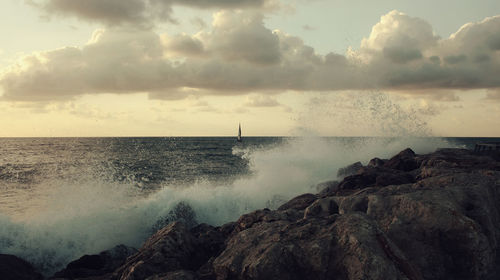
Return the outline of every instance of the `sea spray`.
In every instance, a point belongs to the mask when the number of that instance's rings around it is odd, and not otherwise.
[[[418,153],[424,153],[432,151],[439,147],[448,147],[452,145],[444,140],[436,138],[331,138],[303,137],[289,139],[278,145],[249,149],[235,147],[232,152],[248,160],[249,170],[248,174],[241,174],[240,178],[226,182],[215,183],[208,180],[202,180],[186,185],[173,185],[165,183],[161,189],[145,193],[134,184],[121,181],[115,182],[99,178],[79,180],[73,182],[54,180],[47,182],[47,186],[39,189],[38,196],[46,202],[22,221],[15,221],[8,217],[0,217],[0,252],[19,256],[28,260],[48,275],[59,269],[72,260],[84,254],[96,253],[119,244],[139,247],[158,226],[171,220],[172,212],[180,203],[193,209],[192,217],[198,222],[220,225],[237,219],[241,214],[264,207],[275,208],[294,196],[307,192],[317,192],[312,186],[322,181],[335,179],[337,169],[356,161],[367,163],[371,157],[390,157],[405,148],[410,147]]]

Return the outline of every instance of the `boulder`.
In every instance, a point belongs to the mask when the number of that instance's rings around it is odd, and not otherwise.
[[[388,160],[384,160],[379,158],[374,158],[370,160],[367,166],[370,167],[382,167],[385,163]]]
[[[336,214],[330,216],[314,217],[294,223],[283,221],[278,221],[271,223],[256,223],[251,227],[231,237],[226,248],[215,260],[213,265],[218,279],[357,279],[422,279],[418,271],[373,222],[362,214],[348,214],[340,216]]]
[[[318,192],[318,196],[322,197],[327,196],[334,194],[338,191],[339,191],[339,181],[325,181],[327,182],[318,183],[320,184],[316,185],[316,189]]]
[[[92,279],[219,279],[411,279],[497,279],[500,274],[500,185],[500,162],[493,157],[458,149],[444,149],[425,155],[418,155],[407,149],[383,164],[379,160],[359,169],[356,174],[345,177],[340,183],[331,181],[319,195],[307,194],[295,197],[275,210],[260,209],[241,216],[237,221],[218,227],[202,224],[190,228],[181,223],[171,223],[152,236],[137,253],[133,255],[111,275],[98,276]],[[81,262],[100,269],[101,264],[93,257]]]
[[[118,279],[123,280],[135,280],[144,279],[156,275],[181,270],[196,270],[199,263],[196,257],[197,243],[195,236],[189,230],[187,226],[180,222],[173,222],[156,233],[144,243],[137,253],[128,258],[125,264],[118,269],[115,273]]]
[[[113,271],[122,265],[128,257],[136,253],[137,249],[123,245],[119,245],[109,250],[104,251],[96,255],[83,255],[80,259],[73,261],[66,266],[66,268],[54,274],[53,278],[67,278],[71,279],[78,278],[87,278],[87,277],[104,275]]]
[[[34,267],[29,263],[21,258],[11,255],[4,254],[0,254],[0,279],[5,280],[42,280],[43,276],[39,273],[35,271]]]
[[[357,162],[343,168],[339,168],[337,174],[337,178],[343,178],[350,175],[356,174],[363,166],[361,162]]]
[[[279,207],[278,210],[294,209],[298,210],[302,210],[309,206],[309,205],[317,199],[318,199],[318,196],[314,194],[307,193],[307,194],[300,195],[292,199]]]
[[[415,169],[419,167],[418,164],[417,160],[415,158],[415,153],[409,148],[400,152],[400,153],[393,157],[391,159],[384,163],[383,167],[393,169],[404,171],[410,171]]]

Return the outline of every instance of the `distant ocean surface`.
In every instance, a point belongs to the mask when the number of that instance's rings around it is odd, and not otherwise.
[[[337,169],[356,161],[366,163],[373,157],[388,158],[409,146],[417,153],[425,153],[446,147],[473,148],[476,142],[500,141],[500,138],[348,138],[344,137],[310,138],[248,137],[238,144],[234,137],[176,138],[0,138],[0,253],[17,255],[30,261],[47,274],[53,273],[68,262],[85,254],[96,253],[120,244],[138,247],[156,229],[174,219],[190,219],[186,222],[202,222],[218,225],[235,220],[243,213],[265,207],[274,208],[298,194],[319,191],[314,188],[319,182],[336,179]]]

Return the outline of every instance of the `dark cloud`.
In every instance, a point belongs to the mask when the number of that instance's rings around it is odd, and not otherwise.
[[[398,63],[405,63],[414,60],[421,59],[422,57],[422,53],[417,49],[413,49],[391,48],[384,48],[383,51],[384,56],[388,58],[393,62]]]
[[[276,1],[270,0],[169,0],[87,0],[83,1],[67,0],[26,0],[27,3],[40,9],[48,16],[54,15],[61,16],[72,16],[83,20],[99,22],[103,23],[109,26],[122,25],[126,24],[146,28],[153,26],[157,21],[168,21],[175,22],[172,12],[172,7],[176,5],[185,6],[204,9],[209,8],[247,8],[251,7],[260,8],[268,8],[277,6]]]

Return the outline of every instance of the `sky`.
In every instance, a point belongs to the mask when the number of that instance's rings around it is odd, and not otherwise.
[[[22,0],[4,0],[0,5],[0,137],[178,136],[235,136],[240,122],[244,136],[397,136],[500,137],[500,2],[491,0],[468,1],[464,0],[421,1],[403,0],[364,1],[358,0]]]

